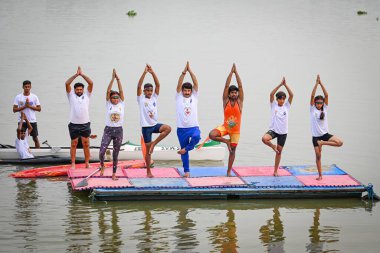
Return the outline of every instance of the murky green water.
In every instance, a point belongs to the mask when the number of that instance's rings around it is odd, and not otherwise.
[[[376,191],[380,186],[378,167],[379,120],[377,111],[380,77],[378,73],[380,58],[380,6],[378,1],[161,1],[3,1],[0,5],[0,81],[2,92],[0,103],[0,143],[14,144],[16,117],[11,110],[14,96],[21,92],[21,84],[26,78],[32,81],[32,91],[39,96],[43,111],[37,114],[40,139],[57,146],[70,144],[67,128],[69,109],[64,86],[66,79],[74,73],[78,64],[95,81],[90,112],[93,133],[101,136],[104,126],[104,95],[114,66],[119,72],[126,94],[127,109],[124,131],[125,140],[138,141],[140,129],[135,87],[146,62],[151,63],[162,84],[159,103],[159,121],[175,126],[174,93],[179,75],[188,59],[198,77],[200,90],[199,119],[203,138],[213,128],[222,122],[221,96],[224,83],[233,61],[237,64],[246,92],[241,135],[235,165],[273,165],[274,154],[260,142],[269,125],[269,93],[285,74],[295,94],[289,120],[289,133],[283,156],[283,165],[314,164],[314,154],[311,141],[308,105],[316,74],[320,74],[330,94],[329,123],[330,131],[343,139],[343,148],[324,148],[323,164],[335,163],[365,184],[373,183]],[[86,195],[73,193],[65,179],[47,180],[10,179],[7,175],[24,167],[0,165],[0,252],[236,252],[376,252],[380,233],[379,207],[357,199],[325,200],[178,201],[92,202]],[[162,142],[168,145],[178,144],[174,133]],[[138,15],[132,19],[125,14],[134,9]],[[363,9],[369,13],[360,17],[355,13]],[[100,137],[92,143],[99,144]]]

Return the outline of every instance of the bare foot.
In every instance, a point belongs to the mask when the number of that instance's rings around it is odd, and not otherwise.
[[[146,175],[147,177],[152,178],[153,176],[152,171],[151,173],[150,169],[146,171]]]
[[[112,180],[117,181],[115,180],[119,180],[118,179],[114,173],[112,176]]]
[[[186,153],[186,149],[184,148],[182,149],[177,152],[178,154],[182,155]]]
[[[322,176],[319,176],[315,179],[319,181],[322,180]]]
[[[71,169],[75,169],[76,168],[76,164],[74,163],[71,164]]]
[[[149,154],[152,154],[154,152],[154,148],[156,144],[157,143],[152,142],[149,150]]]
[[[100,169],[100,176],[103,176],[104,172],[104,168],[105,170],[104,166],[101,166]]]
[[[322,150],[323,141],[322,140],[318,140],[318,142],[317,140],[318,146],[319,148],[321,152]]]
[[[230,153],[232,152],[231,143],[230,139],[229,141],[228,139],[226,143],[228,149]]]
[[[277,145],[273,145],[271,146],[274,151],[278,154],[279,152],[277,148]]]
[[[190,177],[190,173],[188,172],[186,172],[183,177],[185,178],[189,178]]]
[[[278,171],[276,169],[273,174],[273,176],[278,177],[279,175],[278,176]]]
[[[90,164],[87,162],[85,166],[85,168],[90,168]]]
[[[227,177],[231,177],[232,175],[231,176],[231,171],[227,171]]]

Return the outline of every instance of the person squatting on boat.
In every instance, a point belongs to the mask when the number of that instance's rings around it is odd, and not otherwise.
[[[89,111],[89,107],[91,94],[93,89],[93,81],[87,76],[83,72],[80,66],[79,66],[76,73],[67,80],[65,84],[67,96],[69,101],[70,109],[70,121],[68,127],[70,135],[71,141],[70,154],[71,158],[71,162],[72,168],[75,168],[75,164],[76,152],[78,142],[78,138],[81,138],[85,160],[86,168],[89,168],[90,151],[89,146],[89,137],[91,133]],[[84,84],[78,82],[74,84],[74,91],[71,87],[71,83],[79,76],[80,76],[88,83],[87,90],[84,90]]]
[[[198,82],[196,77],[189,65],[188,61],[179,78],[176,90],[176,110],[177,134],[181,148],[178,152],[181,156],[182,161],[184,170],[184,177],[190,177],[189,158],[189,151],[193,150],[195,146],[201,139],[200,135],[201,133],[199,128],[198,117],[198,111],[197,107],[198,103]],[[187,72],[189,73],[193,82],[193,85],[188,82],[183,83],[183,81]]]
[[[317,79],[311,94],[310,107],[311,133],[312,131],[312,142],[314,147],[316,158],[316,163],[319,176],[315,179],[322,180],[322,169],[321,162],[322,146],[325,145],[339,147],[343,145],[343,142],[337,137],[328,133],[328,103],[329,105],[328,93],[325,87],[322,83],[318,74]],[[319,95],[315,97],[315,94],[319,84],[323,92],[324,96]]]
[[[104,164],[105,154],[108,147],[111,141],[113,141],[113,167],[112,180],[117,180],[116,175],[118,161],[118,157],[123,138],[123,134],[124,112],[125,108],[124,95],[122,85],[119,77],[117,74],[115,69],[113,69],[112,77],[107,89],[106,96],[106,116],[105,125],[103,136],[101,142],[99,153],[99,157],[101,169],[100,175],[102,176],[104,172]],[[118,87],[118,91],[112,90],[111,89],[116,78]]]
[[[25,79],[22,86],[24,92],[19,94],[14,98],[13,109],[13,113],[19,112],[23,112],[33,128],[32,132],[30,134],[32,137],[35,144],[35,148],[40,148],[40,145],[38,137],[38,132],[36,115],[36,111],[41,112],[41,107],[40,102],[36,94],[31,93],[30,91],[32,87],[31,81]],[[27,125],[25,121],[23,124],[23,131],[25,132]],[[18,117],[18,122],[22,121],[21,118],[21,113]]]
[[[171,132],[171,128],[169,125],[158,123],[158,104],[157,102],[160,90],[160,83],[154,71],[151,66],[147,64],[142,75],[139,80],[137,87],[137,100],[139,108],[140,114],[140,124],[142,129],[142,133],[147,152],[146,153],[144,158],[145,160],[147,171],[147,177],[153,177],[151,170],[151,155],[154,151],[154,147]],[[145,83],[142,91],[142,86],[145,77],[148,72],[152,75],[155,85],[153,92],[153,85],[150,83]],[[156,139],[152,141],[152,133],[159,133],[159,135]]]
[[[292,91],[289,87],[286,82],[285,78],[284,76],[280,84],[274,88],[270,94],[271,115],[271,122],[268,133],[267,131],[262,138],[263,143],[272,148],[275,152],[275,163],[273,176],[278,176],[278,170],[281,158],[282,151],[286,141],[288,130],[288,117],[291,104],[294,96]],[[282,91],[276,92],[282,86],[284,86],[289,94],[288,100],[286,102],[286,93]],[[277,138],[277,145],[274,145],[270,140]],[[276,93],[276,101],[274,101],[274,96]]]
[[[210,139],[221,142],[225,143],[227,145],[229,152],[229,158],[228,163],[227,176],[231,176],[231,172],[232,168],[235,158],[235,154],[236,150],[240,137],[241,116],[243,107],[244,95],[242,83],[234,63],[233,66],[227,78],[223,92],[222,100],[223,100],[224,117],[224,121],[222,125],[212,130],[209,134]],[[232,85],[230,86],[233,74],[235,74],[236,79],[238,86]],[[228,134],[230,138],[228,139],[222,138]]]
[[[33,130],[33,128],[25,114],[25,113],[21,112],[21,118],[18,125],[17,132],[17,137],[15,141],[15,146],[18,153],[21,159],[25,159],[34,158],[33,154],[31,152],[29,147],[28,140],[29,135]],[[23,123],[26,123],[27,127],[25,130],[23,127]]]

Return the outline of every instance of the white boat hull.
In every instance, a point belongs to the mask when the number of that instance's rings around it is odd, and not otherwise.
[[[195,149],[190,152],[190,160],[205,160],[220,161],[224,159],[226,151],[226,147],[218,145],[218,146],[203,147],[200,149]],[[156,146],[152,155],[152,160],[180,160],[180,155],[177,153],[180,147],[173,146],[169,147],[165,146]],[[31,149],[32,154],[36,157],[43,157],[66,158],[70,158],[70,149],[67,147],[60,148],[54,147],[52,149],[48,148],[35,149]],[[119,153],[119,160],[131,160],[142,159],[142,155],[141,146],[123,145]],[[17,152],[14,148],[0,148],[0,160],[20,160],[19,156]],[[99,155],[99,148],[90,148],[91,160],[97,160]],[[84,158],[83,149],[77,149],[76,156],[78,158]],[[106,154],[106,160],[112,160],[112,149],[109,149]]]

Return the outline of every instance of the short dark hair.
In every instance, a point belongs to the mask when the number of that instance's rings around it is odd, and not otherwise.
[[[237,91],[238,93],[239,89],[237,86],[233,85],[231,85],[230,87],[229,85],[228,93],[231,93],[233,91]]]
[[[26,79],[23,83],[23,87],[26,85],[30,84],[31,86],[31,81],[27,80]]]
[[[286,93],[282,91],[280,91],[276,93],[276,99],[279,99],[283,97],[286,98]]]
[[[77,82],[79,83],[75,83],[74,85],[74,89],[78,88],[76,87],[80,87],[84,88],[84,84]]]
[[[144,90],[149,88],[153,88],[153,85],[151,83],[147,83],[145,84],[144,85]]]
[[[191,83],[187,82],[186,82],[182,84],[182,90],[187,89],[193,90],[192,89],[193,87]]]
[[[119,95],[120,97],[120,93],[119,92],[115,90],[111,90],[110,93],[110,97],[111,97],[115,94]]]

